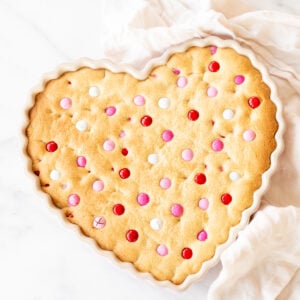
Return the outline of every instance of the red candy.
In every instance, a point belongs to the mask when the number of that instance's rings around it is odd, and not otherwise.
[[[196,121],[199,117],[199,112],[196,110],[190,110],[188,113],[188,118],[192,121]]]
[[[113,209],[113,213],[116,215],[122,215],[125,211],[125,207],[121,204],[117,204],[115,205],[114,205]]]
[[[193,252],[192,249],[188,248],[184,248],[182,251],[181,256],[185,259],[189,259],[193,256]]]
[[[206,182],[206,178],[205,174],[201,173],[199,173],[195,175],[194,180],[196,183],[200,185],[200,184],[204,184]]]
[[[248,103],[250,107],[254,109],[258,107],[260,104],[260,99],[257,97],[251,97],[248,99]]]
[[[134,242],[138,240],[139,235],[137,231],[133,229],[131,229],[127,231],[126,235],[126,239],[130,242]]]
[[[152,123],[152,118],[150,116],[146,115],[142,117],[140,121],[142,125],[142,126],[147,127],[151,125]]]
[[[54,141],[51,141],[47,143],[46,146],[46,150],[49,152],[55,152],[57,150],[58,146]]]
[[[230,194],[226,193],[227,194],[224,194],[221,196],[221,200],[223,204],[227,205],[231,203],[232,199],[232,196]]]
[[[129,169],[125,168],[121,169],[119,172],[119,176],[123,179],[125,179],[129,177],[130,176],[130,172]]]
[[[210,63],[208,67],[209,71],[213,72],[217,72],[220,68],[220,66],[218,62],[214,61],[210,62]]]
[[[124,156],[127,156],[128,152],[129,151],[125,148],[124,147],[121,151]]]

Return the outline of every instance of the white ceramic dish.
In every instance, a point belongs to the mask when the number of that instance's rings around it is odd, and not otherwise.
[[[243,212],[241,222],[236,226],[231,228],[227,242],[217,247],[213,258],[205,262],[199,272],[188,276],[184,282],[180,285],[175,285],[168,281],[157,281],[148,273],[143,273],[136,271],[132,264],[119,261],[111,251],[105,251],[98,247],[94,240],[83,235],[78,226],[72,224],[64,220],[64,216],[58,219],[62,220],[63,225],[77,231],[79,237],[86,242],[91,244],[96,251],[106,257],[116,265],[127,270],[132,274],[150,281],[153,283],[162,287],[169,287],[178,291],[186,288],[192,283],[202,278],[208,270],[218,263],[221,253],[233,243],[237,236],[239,231],[243,229],[249,221],[250,217],[259,207],[261,198],[268,186],[269,181],[277,166],[278,157],[283,149],[283,137],[284,125],[282,115],[282,108],[281,103],[277,96],[276,88],[263,64],[259,62],[251,51],[243,48],[236,42],[232,40],[224,40],[214,37],[209,37],[204,39],[194,39],[187,42],[171,48],[160,57],[154,59],[148,62],[142,70],[137,70],[128,65],[117,65],[110,61],[106,60],[92,60],[87,58],[83,58],[71,63],[64,64],[59,66],[53,71],[44,75],[38,85],[32,89],[24,115],[23,128],[23,140],[24,146],[23,151],[24,157],[27,161],[27,167],[26,172],[30,177],[33,184],[32,188],[36,190],[42,201],[57,212],[60,212],[53,204],[49,196],[41,191],[39,179],[33,174],[31,167],[31,161],[26,151],[27,141],[25,132],[29,122],[28,115],[29,110],[34,104],[36,94],[42,91],[48,81],[56,78],[68,71],[74,71],[84,67],[89,67],[94,69],[101,68],[106,68],[113,72],[126,72],[138,79],[143,79],[147,77],[154,66],[164,64],[173,53],[179,52],[183,52],[188,48],[193,46],[206,47],[204,46],[215,45],[221,48],[229,47],[234,49],[237,53],[247,56],[251,61],[254,67],[258,69],[261,73],[264,81],[271,89],[271,98],[277,107],[276,117],[279,127],[275,137],[277,143],[277,147],[271,156],[271,167],[262,175],[262,185],[254,194],[254,200],[252,206]]]

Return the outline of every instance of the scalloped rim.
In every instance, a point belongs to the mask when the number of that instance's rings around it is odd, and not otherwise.
[[[94,250],[107,258],[116,265],[123,269],[127,269],[129,273],[135,275],[136,277],[143,278],[161,287],[166,287],[180,291],[184,290],[194,282],[203,278],[207,271],[218,263],[221,255],[235,240],[238,234],[249,222],[250,217],[259,207],[261,199],[268,186],[270,178],[277,168],[278,157],[283,150],[283,141],[284,123],[282,115],[282,105],[277,95],[277,88],[271,79],[264,65],[257,60],[253,52],[240,46],[235,40],[223,40],[213,36],[202,39],[193,39],[168,49],[162,56],[150,60],[140,72],[129,65],[117,65],[107,59],[97,60],[92,60],[85,57],[71,63],[61,64],[54,71],[44,74],[39,84],[33,88],[30,92],[28,104],[25,111],[22,130],[23,146],[22,151],[27,161],[26,173],[35,184],[35,188],[39,197],[47,199],[48,203],[47,209],[50,207],[55,209],[56,212],[62,212],[54,206],[50,196],[41,190],[40,183],[37,177],[32,173],[32,163],[30,158],[27,153],[27,139],[26,132],[29,122],[29,112],[35,102],[35,98],[36,94],[42,91],[48,81],[57,78],[66,72],[75,71],[83,67],[89,67],[93,69],[104,68],[116,73],[125,72],[140,80],[145,79],[150,73],[153,68],[166,63],[171,55],[178,52],[183,52],[187,49],[194,46],[203,47],[214,45],[220,48],[230,47],[240,54],[248,57],[255,68],[261,72],[263,80],[269,87],[271,91],[271,99],[277,107],[276,118],[279,127],[275,135],[277,146],[271,155],[271,163],[270,167],[262,176],[262,184],[260,188],[254,192],[254,200],[252,206],[245,210],[242,214],[241,222],[230,229],[228,240],[223,244],[217,246],[214,256],[209,260],[203,263],[202,267],[199,272],[189,275],[182,284],[176,285],[169,281],[161,281],[157,280],[149,273],[144,273],[137,271],[131,263],[123,262],[116,258],[113,252],[101,249],[93,239],[83,234],[78,225],[66,221],[65,216],[61,213],[63,219],[57,214],[60,223],[77,232],[77,236],[91,245]]]

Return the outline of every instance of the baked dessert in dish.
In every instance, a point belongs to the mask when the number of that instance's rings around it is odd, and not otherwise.
[[[100,251],[118,261],[131,263],[137,272],[150,274],[154,280],[182,288],[203,275],[206,270],[216,263],[220,254],[236,237],[237,233],[246,223],[259,204],[260,197],[267,185],[281,147],[282,120],[280,114],[280,104],[276,97],[275,88],[265,70],[249,51],[240,48],[236,43],[214,39],[190,42],[170,50],[162,57],[150,63],[140,72],[128,66],[117,66],[105,60],[95,62],[84,60],[60,68],[46,77],[43,82],[32,94],[33,102],[28,114],[26,153],[30,159],[30,169],[37,177],[40,187],[50,198],[53,204],[62,211],[68,221],[79,226],[84,234],[97,242]]]

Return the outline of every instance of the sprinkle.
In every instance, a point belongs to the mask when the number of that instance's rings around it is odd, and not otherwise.
[[[119,171],[119,176],[123,179],[127,179],[130,175],[130,170],[128,168],[124,168]]]
[[[143,206],[148,204],[150,200],[150,199],[149,195],[145,193],[139,193],[137,197],[137,201],[139,204],[139,205]]]
[[[230,194],[226,193],[227,194],[224,194],[221,196],[221,200],[223,204],[227,205],[231,203],[232,199],[232,196]]]
[[[218,62],[214,61],[212,61],[208,66],[208,70],[211,72],[217,72],[220,68],[220,64]]]
[[[169,189],[171,186],[171,180],[168,178],[163,178],[160,180],[160,184],[161,188],[165,189]]]
[[[199,232],[197,236],[197,239],[200,241],[205,241],[207,238],[207,232],[204,230],[203,230]]]
[[[218,93],[218,90],[214,87],[210,87],[207,89],[207,93],[208,97],[216,97]]]
[[[158,218],[153,218],[152,220],[151,218],[150,225],[150,226],[152,229],[157,231],[161,229],[163,224],[162,220]]]
[[[103,144],[103,148],[104,150],[110,152],[108,151],[113,151],[115,147],[115,145],[114,141],[110,140],[106,140]]]
[[[168,248],[164,245],[162,244],[158,246],[156,250],[159,255],[162,256],[166,256],[168,253]]]
[[[223,142],[219,139],[216,139],[212,142],[211,146],[214,151],[218,152],[222,151],[222,150],[224,146]]]
[[[184,210],[182,206],[183,205],[177,204],[173,204],[171,207],[171,214],[176,217],[178,217],[182,216]]]
[[[145,98],[143,96],[139,95],[135,96],[133,100],[136,105],[139,106],[143,106],[145,103]]]
[[[61,175],[59,171],[55,169],[53,169],[50,173],[50,177],[51,179],[56,181],[60,179]]]
[[[146,115],[142,117],[140,121],[142,125],[142,126],[147,127],[151,125],[152,123],[152,118],[150,116]]]
[[[252,130],[246,130],[243,134],[243,136],[244,140],[248,142],[253,141],[256,137],[256,133]]]
[[[174,135],[172,131],[170,130],[166,130],[164,131],[163,132],[161,138],[162,136],[162,138],[165,142],[169,142],[173,139]]]
[[[243,83],[245,79],[246,78],[242,75],[238,75],[236,76],[235,76],[234,80],[235,84],[239,85]]]
[[[70,98],[65,97],[60,100],[60,104],[61,108],[65,109],[66,110],[70,108],[71,108],[72,104],[72,102]]]
[[[99,91],[98,87],[94,86],[91,86],[89,89],[89,95],[92,97],[97,97],[99,95]]]
[[[183,248],[182,253],[181,251],[181,256],[185,259],[189,259],[193,256],[193,252],[192,249],[188,248]]]
[[[248,99],[248,103],[250,107],[254,109],[258,107],[260,104],[260,99],[257,97],[251,97]]]
[[[241,177],[241,176],[238,172],[232,171],[231,173],[230,171],[229,177],[231,181],[236,181],[240,179]]]
[[[123,215],[125,211],[125,207],[121,204],[117,204],[113,206],[113,212],[114,214],[120,216],[118,215]]]
[[[101,229],[105,227],[106,223],[106,221],[104,217],[99,216],[95,217],[95,218],[93,222],[93,226],[98,229]]]
[[[199,117],[199,112],[196,110],[190,110],[188,113],[188,118],[192,121],[196,121]]]
[[[69,194],[68,201],[69,206],[77,206],[79,204],[80,200],[80,199],[79,195],[75,194],[71,194],[70,196]]]
[[[107,107],[105,110],[106,115],[109,116],[113,116],[116,112],[116,107],[114,106],[109,106],[111,107]]]
[[[177,86],[180,88],[182,88],[186,86],[188,82],[187,78],[185,77],[179,77],[177,81]]]
[[[148,157],[148,162],[153,165],[154,165],[158,163],[158,155],[155,153],[151,153],[153,154],[149,154]]]
[[[169,108],[170,104],[170,100],[168,98],[164,97],[163,97],[159,99],[158,102],[158,106],[163,109],[165,109]]]
[[[77,130],[82,132],[86,130],[88,125],[86,121],[84,120],[79,120],[76,124],[75,126]]]
[[[196,183],[200,185],[205,183],[206,182],[206,178],[205,174],[201,173],[199,173],[195,175],[194,180]]]
[[[80,167],[85,167],[87,162],[86,158],[83,156],[78,156],[76,160],[77,166]]]
[[[201,198],[199,201],[198,206],[199,204],[199,208],[201,208],[203,210],[207,210],[209,206],[209,202],[208,199],[204,198]]]
[[[104,188],[104,184],[102,180],[98,180],[94,181],[94,182],[92,186],[94,191],[99,192],[103,190]]]
[[[224,119],[227,120],[228,120],[232,119],[234,115],[234,111],[230,109],[226,109],[222,112],[224,113],[222,114]]]
[[[54,152],[58,149],[58,145],[53,141],[51,141],[47,143],[46,146],[46,150],[49,152]]]
[[[139,235],[137,231],[133,229],[131,229],[127,231],[126,234],[126,239],[130,242],[134,242],[138,240]]]
[[[190,149],[184,149],[181,154],[183,160],[187,161],[191,161],[193,158],[193,151]]]

